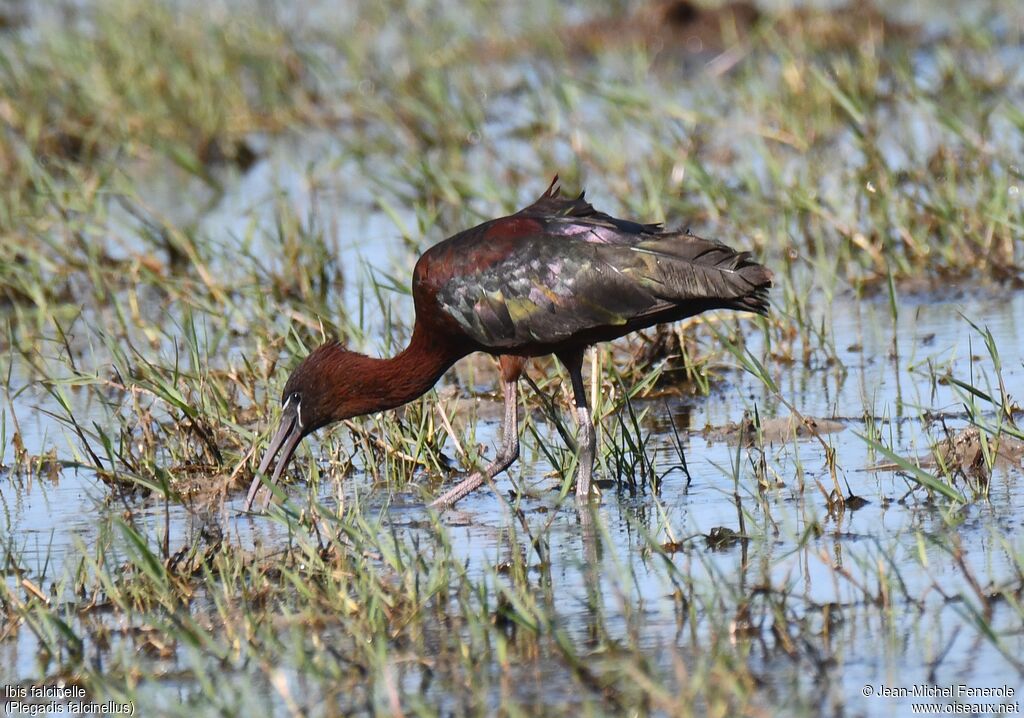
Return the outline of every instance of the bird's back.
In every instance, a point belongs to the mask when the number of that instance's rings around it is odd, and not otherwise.
[[[502,353],[539,354],[610,339],[659,322],[671,321],[714,308],[731,308],[766,314],[771,272],[751,259],[749,253],[735,251],[718,242],[682,232],[664,231],[661,226],[618,219],[594,209],[583,197],[562,198],[554,182],[536,202],[513,215],[486,222],[435,245],[421,257],[413,277],[418,312],[430,311],[482,349]]]

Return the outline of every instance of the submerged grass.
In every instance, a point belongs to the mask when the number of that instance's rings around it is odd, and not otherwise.
[[[907,298],[962,278],[1006,294],[1021,285],[1021,153],[1019,7],[995,3],[979,24],[924,11],[919,24],[871,13],[736,9],[628,15],[620,34],[602,32],[605,8],[562,9],[542,0],[521,7],[357,5],[331,17],[149,1],[88,4],[64,27],[39,18],[0,42],[0,164],[7,178],[0,200],[0,308],[4,322],[0,473],[4,581],[0,581],[0,665],[21,683],[66,681],[86,687],[92,700],[133,700],[142,713],[746,715],[885,711],[850,692],[882,674],[857,668],[897,657],[907,642],[928,652],[926,680],[950,676],[961,634],[996,652],[1001,680],[1018,681],[1024,551],[1001,526],[1000,500],[1019,503],[1019,464],[999,470],[1000,445],[1020,439],[1018,356],[976,316],[967,320],[987,354],[964,363],[917,352]],[[582,515],[563,507],[576,460],[561,371],[553,361],[532,362],[524,413],[524,463],[512,471],[517,491],[487,497],[495,513],[434,516],[419,505],[450,474],[487,459],[496,372],[490,359],[464,361],[443,387],[397,412],[354,421],[301,450],[293,472],[309,483],[283,489],[268,518],[233,517],[239,489],[248,484],[287,368],[327,335],[387,353],[407,340],[413,311],[405,284],[417,253],[444,235],[532,199],[556,172],[608,211],[681,225],[754,251],[777,275],[770,319],[713,317],[653,331],[596,351],[591,370],[594,415],[600,418],[602,508]],[[875,359],[921,382],[832,412],[855,430],[837,439],[803,411],[804,382],[837,388]],[[24,526],[18,497],[58,494],[61,481],[83,486],[91,529],[81,538],[54,526],[44,547]],[[713,504],[685,452],[701,444],[699,419],[750,415],[719,467],[724,481]],[[873,293],[888,300],[887,354],[857,362],[832,306],[871,306]],[[974,426],[981,459],[965,467],[941,447]],[[867,502],[874,517],[902,516],[898,528],[882,538],[857,515]],[[862,479],[867,457],[888,459],[900,477]],[[786,432],[770,434],[765,422],[789,412]],[[983,545],[959,538],[972,521]],[[905,454],[917,442],[936,458]]]

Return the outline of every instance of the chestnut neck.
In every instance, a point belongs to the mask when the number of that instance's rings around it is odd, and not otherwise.
[[[350,352],[345,363],[336,365],[335,379],[350,386],[351,392],[347,400],[349,415],[357,416],[395,408],[414,400],[430,390],[447,370],[466,353],[457,349],[446,337],[433,336],[416,322],[409,345],[392,358],[376,358]]]

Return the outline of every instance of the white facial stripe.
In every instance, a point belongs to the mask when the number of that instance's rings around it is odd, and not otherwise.
[[[300,428],[304,426],[304,422],[302,421],[301,410],[301,400],[294,392],[287,397],[282,407],[282,411],[287,411],[294,400],[296,414],[298,425]]]

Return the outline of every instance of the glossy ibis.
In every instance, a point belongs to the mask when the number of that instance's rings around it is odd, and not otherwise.
[[[477,351],[499,357],[504,401],[503,441],[494,461],[436,499],[431,506],[448,507],[511,465],[518,456],[517,383],[528,357],[553,354],[565,365],[572,382],[580,452],[576,482],[577,497],[588,497],[595,454],[595,434],[581,372],[585,348],[659,323],[675,321],[710,309],[725,308],[766,314],[772,273],[744,253],[687,232],[666,231],[659,225],[617,219],[594,209],[581,194],[574,199],[561,198],[556,179],[537,201],[513,215],[492,220],[448,238],[424,252],[414,268],[412,288],[416,317],[409,347],[391,359],[370,358],[331,342],[317,348],[293,371],[284,389],[281,421],[248,492],[244,507],[248,512],[276,455],[281,455],[270,481],[276,484],[302,438],[324,426],[344,419],[398,407],[426,393],[458,359]]]

